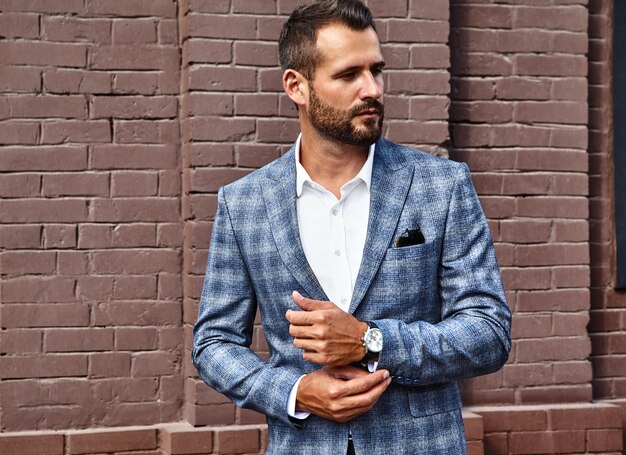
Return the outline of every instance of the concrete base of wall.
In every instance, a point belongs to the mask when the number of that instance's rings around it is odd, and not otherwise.
[[[619,403],[604,403],[526,406],[493,406],[465,408],[463,412],[469,455],[514,454],[593,454],[617,455],[622,453],[626,399]],[[146,455],[263,454],[267,446],[267,429],[265,425],[233,425],[196,428],[187,423],[173,423],[154,426],[62,431],[18,432],[0,434],[0,453],[4,455],[77,455],[82,454],[101,455]]]

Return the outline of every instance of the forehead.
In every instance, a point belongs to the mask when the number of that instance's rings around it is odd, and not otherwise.
[[[321,58],[317,69],[326,69],[330,71],[339,70],[350,67],[368,67],[373,64],[378,62],[382,62],[383,58],[378,37],[374,29],[370,27],[364,30],[353,30],[343,25],[337,24],[331,24],[318,30],[316,46]]]

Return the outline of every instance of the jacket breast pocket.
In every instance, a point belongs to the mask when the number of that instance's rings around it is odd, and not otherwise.
[[[370,289],[370,297],[379,304],[375,312],[377,318],[392,318],[410,322],[418,320],[435,321],[440,317],[440,312],[437,306],[438,302],[438,287],[437,280],[438,274],[439,254],[438,243],[430,242],[422,244],[399,248],[388,249],[379,269],[376,282]]]

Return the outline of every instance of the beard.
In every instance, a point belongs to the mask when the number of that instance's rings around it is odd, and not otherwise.
[[[384,114],[384,106],[380,101],[376,100],[367,101],[347,110],[336,109],[319,98],[311,85],[309,110],[308,115],[312,125],[325,138],[353,146],[368,146],[375,142],[381,137]],[[352,122],[359,114],[368,109],[374,109],[380,114],[376,117],[367,118],[361,121],[361,125],[354,126]]]

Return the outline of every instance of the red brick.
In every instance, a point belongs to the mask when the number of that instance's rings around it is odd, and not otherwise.
[[[552,360],[579,360],[586,359],[591,352],[590,342],[586,335],[575,337],[565,337],[525,340],[521,340],[517,341],[516,361],[521,363],[525,363]]]
[[[131,327],[125,328],[115,328],[115,349],[119,351],[143,351],[156,349],[157,345],[157,334],[156,329],[152,328]]]
[[[240,94],[235,96],[234,111],[235,115],[268,116],[276,116],[278,113],[278,97],[274,94],[260,94]]]
[[[22,198],[35,197],[39,196],[40,188],[40,183],[41,177],[37,174],[2,174],[0,177],[0,197],[5,198]]]
[[[113,81],[113,92],[117,94],[144,95],[153,95],[157,93],[158,85],[158,74],[145,72],[123,72],[115,74]]]
[[[457,4],[451,7],[451,14],[450,19],[455,27],[469,27],[492,28],[511,28],[513,21],[513,9],[507,6],[495,5],[461,5]]]
[[[412,95],[435,94],[447,94],[449,91],[449,85],[448,74],[441,72],[412,71],[410,72],[390,71],[387,74],[387,84],[386,93],[393,94],[408,94]]]
[[[545,170],[561,170],[586,172],[587,168],[587,153],[579,151],[561,151],[553,149],[533,149],[529,150],[521,150],[517,152],[517,160],[516,167],[521,170],[530,170],[534,171]]]
[[[572,264],[589,264],[589,254],[588,245],[583,243],[577,244],[557,244],[535,245],[520,245],[516,246],[515,251],[516,264],[521,266],[530,265],[534,266],[549,265]]]
[[[62,43],[51,43],[40,41],[20,41],[10,42],[0,42],[0,60],[4,63],[23,65],[52,66],[85,67],[87,62],[87,48],[84,44]]]
[[[41,352],[42,342],[42,333],[38,330],[17,330],[4,330],[0,339],[0,354],[37,354]]]
[[[495,89],[497,98],[504,100],[527,100],[531,99],[540,100],[548,100],[550,97],[550,81],[546,79],[532,78],[511,77],[496,81]]]
[[[234,46],[234,63],[238,65],[248,66],[276,66],[278,63],[277,44],[273,43],[245,42],[239,41],[235,41]]]
[[[65,354],[49,354],[35,356],[7,356],[3,357],[3,367],[0,373],[0,378],[7,379],[31,378],[35,377],[42,378],[84,376],[87,374],[87,357],[83,355]]]
[[[456,102],[452,104],[450,114],[451,119],[456,122],[485,123],[505,123],[511,121],[513,109],[510,103],[485,102],[479,101],[465,102]]]
[[[431,19],[435,19],[448,20],[449,16],[449,3],[442,1],[433,1],[429,2],[410,2],[410,18]]]
[[[44,16],[42,22],[43,29],[42,32],[43,37],[49,41],[74,42],[85,42],[102,44],[110,42],[111,28],[111,21],[99,19],[86,19],[71,17]]]
[[[39,92],[41,88],[41,68],[3,65],[3,76],[0,80],[0,92]],[[5,28],[0,24],[0,30]]]
[[[585,449],[585,431],[559,431],[557,432],[526,432],[512,433],[510,436],[510,454],[519,454],[572,453],[583,453]]]
[[[258,428],[239,428],[232,426],[227,428],[222,428],[216,427],[214,430],[214,439],[215,449],[221,453],[242,453],[258,451],[260,447],[259,432]]]
[[[92,15],[115,16],[123,16],[134,17],[139,16],[176,17],[177,10],[175,3],[168,0],[135,0],[130,3],[124,0],[88,0],[86,3],[86,9],[87,13]]]
[[[6,200],[0,201],[0,221],[12,223],[31,222],[73,222],[86,220],[87,214],[87,204],[85,200],[73,199],[55,200],[23,199],[21,200]]]
[[[137,377],[156,376],[171,375],[175,373],[179,367],[179,363],[177,359],[176,355],[170,354],[160,351],[161,352],[139,353],[134,356],[132,366],[132,376]]]
[[[559,290],[523,292],[517,294],[517,311],[573,311],[588,310],[589,306],[589,291],[586,289],[563,289]]]
[[[89,351],[100,351],[111,350],[113,347],[113,329],[94,328],[72,329],[46,330],[44,337],[44,345],[46,352],[66,352]]]
[[[160,274],[158,282],[158,298],[161,300],[179,300],[182,296],[182,285],[181,280],[179,275],[171,274]]]
[[[254,16],[232,15],[216,15],[191,13],[189,16],[189,35],[196,37],[204,37],[224,39],[256,39],[256,25]]]
[[[515,70],[515,74],[521,75],[552,76],[587,76],[587,66],[585,57],[581,55],[560,56],[544,55],[518,55],[514,57]]]
[[[153,19],[135,19],[125,19],[113,21],[113,26],[112,30],[113,42],[116,44],[153,43],[157,43],[157,22]]]
[[[588,404],[584,405],[564,405],[553,408],[549,410],[550,427],[555,430],[576,429],[598,429],[621,428],[622,410],[619,406],[604,404]]]
[[[495,95],[494,90],[494,82],[489,80],[469,78],[461,78],[453,77],[451,80],[451,90],[454,100],[489,100],[493,99]]]
[[[34,251],[8,251],[0,253],[2,265],[2,273],[10,276],[32,274],[53,274],[56,267],[56,253],[52,252]]]
[[[555,102],[520,102],[516,103],[514,114],[515,120],[521,123],[551,123],[574,124],[586,124],[588,119],[588,110],[587,105],[583,103]]]
[[[89,68],[101,70],[143,70],[178,71],[178,50],[171,46],[145,45],[139,46],[125,45],[103,46],[94,47],[90,56]]]
[[[213,442],[213,436],[212,429],[208,428],[195,428],[188,424],[173,424],[168,425],[161,429],[161,437],[163,442],[163,446],[167,453],[173,454],[183,454],[187,455],[208,453],[212,452]]]
[[[4,328],[31,327],[58,327],[87,326],[89,322],[89,308],[85,304],[63,303],[56,303],[50,304],[38,303],[36,304],[4,305],[2,311],[3,319],[2,324]],[[5,298],[5,303],[9,300],[15,300],[15,297],[11,298],[8,292],[3,292],[9,296]],[[23,281],[32,281],[30,280],[20,280]]]
[[[77,295],[82,301],[87,302],[94,300],[96,301],[100,301],[109,299],[112,292],[114,279],[113,277],[99,276],[81,276],[77,278]]]
[[[504,376],[504,386],[509,387],[525,387],[543,385],[550,385],[553,381],[552,367],[547,364],[515,364],[511,365],[505,365],[503,370]]]
[[[64,435],[59,433],[37,432],[39,433],[10,433],[0,434],[0,452],[8,455],[12,454],[29,455],[60,455],[64,454]]]
[[[91,217],[92,221],[101,222],[129,222],[133,221],[144,222],[169,221],[177,221],[179,217],[179,210],[178,201],[174,198],[121,198],[117,199],[94,199],[92,206],[92,213]]]
[[[181,192],[182,179],[179,171],[175,170],[164,170],[159,172],[158,194],[165,197],[170,196],[180,196]]]
[[[209,192],[216,192],[220,187],[238,179],[248,174],[249,170],[237,169],[206,168],[208,169],[197,169],[191,173],[191,186],[194,191]]]
[[[242,167],[249,167],[258,168],[272,161],[280,156],[280,151],[278,147],[270,145],[241,145],[237,147],[237,164]]]
[[[113,292],[113,298],[117,300],[142,300],[155,299],[157,295],[157,280],[155,276],[121,276],[116,279]]]
[[[538,8],[532,7],[524,7],[516,8],[514,23],[515,28],[527,28],[529,27],[543,29],[551,29],[575,31],[586,31],[587,27],[587,10],[582,6],[570,6],[566,7]]]
[[[41,142],[44,144],[58,144],[70,142],[86,142],[91,143],[106,142],[110,142],[111,138],[111,131],[109,123],[105,121],[56,121],[52,122],[46,122],[42,124],[42,137]]]
[[[87,110],[86,99],[80,95],[56,96],[38,96],[22,95],[7,98],[11,112],[11,117],[16,118],[86,118]]]
[[[92,167],[96,169],[152,169],[175,168],[177,164],[176,148],[171,145],[159,145],[111,144],[109,145],[95,145],[92,154]]]
[[[123,171],[113,173],[111,183],[111,194],[113,197],[138,196],[156,196],[158,188],[158,174],[154,172],[148,172],[144,171],[140,172]]]
[[[83,454],[101,452],[112,452],[134,450],[148,450],[157,448],[157,429],[126,429],[122,430],[106,429],[100,430],[90,430],[71,432],[66,433],[68,454]]]
[[[612,451],[622,453],[623,446],[622,433],[619,429],[613,430],[603,430],[591,430],[587,432],[587,450],[590,452],[601,452]]]
[[[160,247],[177,247],[181,246],[183,242],[182,231],[180,224],[174,223],[162,223],[157,226],[157,245]]]
[[[526,406],[500,407],[479,406],[468,408],[473,412],[479,415],[483,418],[484,429],[487,434],[505,431],[517,432],[522,431],[543,430],[547,429],[547,414],[544,407]]]
[[[129,377],[130,375],[132,359],[130,353],[108,352],[102,353],[93,353],[89,354],[89,378]]]
[[[88,266],[89,259],[88,258],[88,253],[80,251],[59,251],[57,254],[57,273],[63,275],[71,276],[72,275],[84,275],[89,273]]]
[[[519,216],[539,217],[578,218],[587,218],[588,214],[588,205],[585,198],[567,197],[538,197],[536,198],[524,198],[517,201],[518,205],[518,212]]]
[[[43,81],[47,92],[52,93],[80,93],[103,94],[111,93],[111,77],[110,73],[80,70],[74,69],[56,68],[51,70],[46,70],[43,74]]]
[[[505,288],[511,290],[535,290],[548,289],[550,286],[550,271],[545,268],[502,268],[501,272]]]
[[[0,247],[7,249],[34,248],[39,248],[41,245],[41,226],[37,225],[2,225],[0,228]]]
[[[179,139],[178,122],[170,120],[114,120],[113,134],[115,143],[140,143],[144,144],[151,143],[176,143]]]
[[[3,37],[8,38],[39,38],[39,16],[35,14],[14,13],[4,12],[0,16],[0,28]]]
[[[92,318],[95,325],[138,326],[149,326],[173,324],[180,324],[181,318],[181,311],[179,303],[175,302],[129,302],[120,301],[116,302],[102,303],[94,306]]]
[[[228,41],[190,38],[183,45],[183,64],[198,63],[229,63],[233,60],[232,47],[232,43]]]
[[[91,397],[90,385],[85,378],[53,378],[41,380],[36,378],[32,380],[14,381],[4,382],[2,385],[3,405],[15,409],[15,407],[32,407],[85,404]]]
[[[112,379],[102,379],[94,381],[93,394],[95,398],[103,402],[111,402],[118,400],[124,403],[141,402],[152,402],[157,399],[158,385],[158,378],[114,378]]]
[[[580,267],[555,267],[553,270],[553,286],[556,288],[589,287],[590,283],[590,276],[589,267],[582,266]]]
[[[177,110],[177,102],[175,98],[171,97],[155,97],[133,96],[122,96],[118,97],[94,97],[92,101],[92,107],[91,114],[93,118],[101,118],[112,117],[125,119],[144,118],[172,118],[176,116]]]
[[[236,91],[251,92],[256,90],[256,70],[251,68],[210,67],[195,67],[190,70],[189,88],[193,90],[224,91]]]
[[[590,361],[582,361],[578,362],[558,362],[554,363],[554,383],[559,384],[578,384],[591,382],[593,378],[592,367]]]

